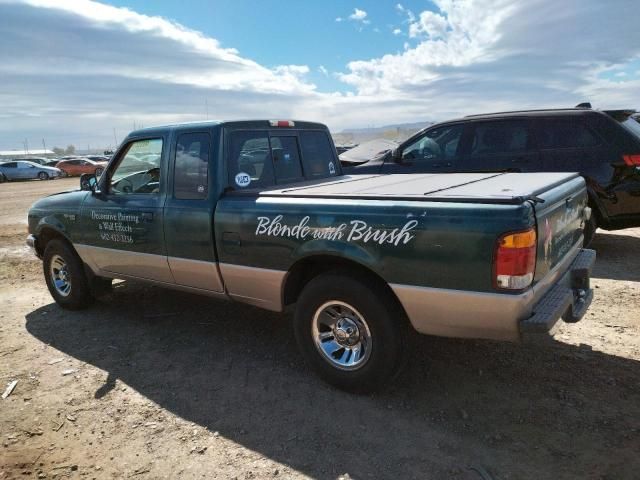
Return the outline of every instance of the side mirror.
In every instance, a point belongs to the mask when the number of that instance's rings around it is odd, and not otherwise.
[[[81,190],[95,192],[97,187],[97,179],[95,175],[90,173],[86,173],[81,175],[80,180],[80,186]]]
[[[392,150],[392,158],[395,163],[402,163],[403,160],[402,155],[402,151],[400,148],[396,148]]]

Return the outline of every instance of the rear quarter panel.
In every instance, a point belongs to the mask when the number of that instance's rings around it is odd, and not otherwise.
[[[496,239],[504,232],[529,228],[535,224],[533,209],[529,202],[522,205],[483,205],[413,201],[277,198],[263,198],[231,194],[219,200],[215,216],[215,239],[220,262],[275,270],[286,271],[297,261],[311,255],[334,255],[355,261],[371,269],[389,283],[456,289],[484,292],[492,291],[492,262]],[[373,236],[388,235],[387,242],[380,243]],[[231,234],[240,242],[226,242]],[[371,234],[368,239],[362,235],[366,230]]]

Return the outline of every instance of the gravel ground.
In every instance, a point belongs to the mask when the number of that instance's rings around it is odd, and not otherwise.
[[[287,478],[546,479],[638,479],[640,465],[640,229],[599,233],[593,245],[599,256],[594,274],[596,297],[583,322],[564,326],[543,346],[419,337],[414,342],[409,365],[385,392],[368,396],[353,396],[327,387],[306,369],[296,349],[289,318],[252,308],[128,282],[117,283],[113,293],[84,312],[66,312],[57,307],[46,290],[39,263],[24,246],[26,210],[33,200],[45,194],[76,187],[78,179],[0,184],[0,392],[10,381],[19,381],[10,396],[0,402],[0,478]]]

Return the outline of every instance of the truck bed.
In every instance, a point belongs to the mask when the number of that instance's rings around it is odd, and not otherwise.
[[[301,184],[287,188],[267,190],[259,193],[260,197],[277,197],[361,199],[387,199],[391,197],[395,200],[412,200],[442,202],[506,204],[520,204],[529,199],[534,199],[538,196],[571,179],[579,177],[577,173],[529,173],[525,175],[517,173],[453,173],[449,174],[405,174],[344,176],[335,181],[326,181]]]

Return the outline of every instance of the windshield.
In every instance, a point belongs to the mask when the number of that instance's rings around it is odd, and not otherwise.
[[[624,121],[619,123],[625,128],[625,129],[633,134],[636,138],[640,140],[640,123],[630,117],[629,117]]]

